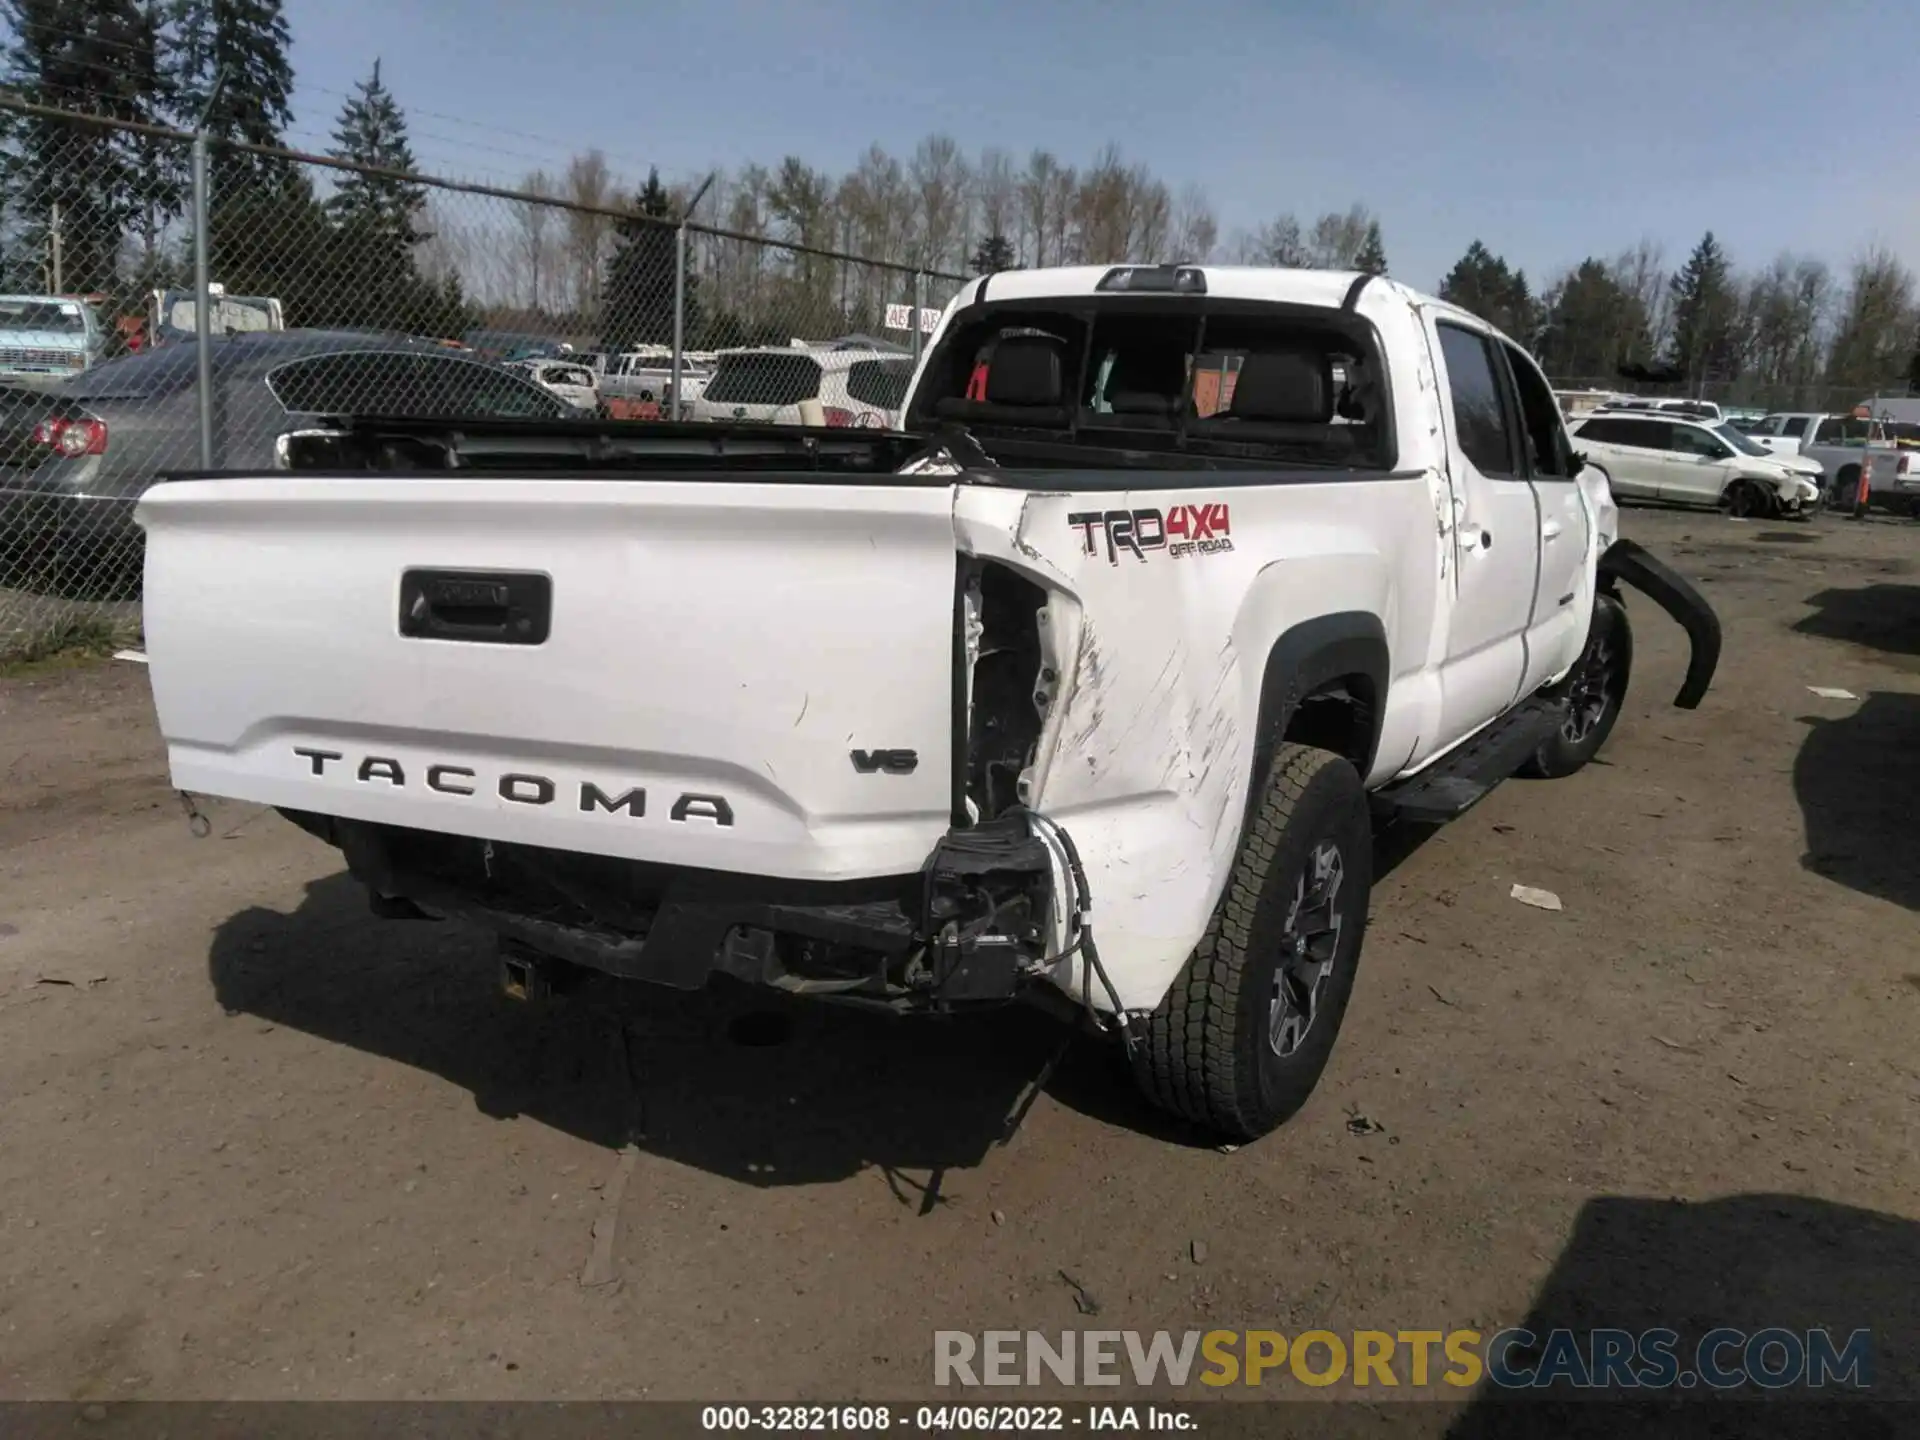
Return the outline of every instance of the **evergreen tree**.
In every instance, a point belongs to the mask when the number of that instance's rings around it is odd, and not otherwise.
[[[1354,268],[1371,275],[1382,276],[1388,273],[1388,265],[1380,226],[1377,220],[1369,220],[1362,243],[1355,257]]]
[[[984,236],[975,250],[969,262],[974,274],[983,276],[1018,268],[1015,248],[1010,239],[1003,234],[995,232]]]
[[[263,145],[282,145],[284,128],[291,122],[292,69],[288,54],[291,37],[281,0],[173,0],[172,25],[173,120],[180,128],[193,129],[204,116],[208,133],[214,138]],[[265,183],[278,188],[293,182],[299,171],[289,162],[216,144],[209,159],[212,187],[215,195]],[[217,95],[212,94],[216,75],[221,80]]]
[[[335,242],[330,258],[331,281],[315,322],[419,332],[439,329],[441,294],[418,271],[415,248],[425,237],[417,224],[425,205],[426,187],[399,175],[341,171],[334,175],[334,192],[325,202],[325,212],[334,224]],[[382,81],[377,59],[371,73],[344,105],[333,134],[332,157],[385,171],[411,173],[415,167],[402,111]]]
[[[359,84],[342,109],[328,154],[333,158],[391,171],[412,172],[417,167],[408,138],[404,116],[380,76],[380,62],[376,60],[369,78]],[[386,237],[410,247],[423,238],[414,225],[426,199],[422,185],[388,175],[368,175],[355,171],[342,171],[336,177],[334,194],[326,202],[327,212],[344,227],[352,227],[365,234]]]
[[[646,183],[635,197],[629,213],[615,225],[615,248],[608,262],[603,292],[601,346],[616,353],[643,344],[670,344],[673,334],[676,206],[660,182],[657,171],[650,171]],[[693,275],[687,274],[684,288],[685,332],[689,337],[698,331],[698,304]]]
[[[1537,344],[1537,355],[1547,375],[1569,379],[1612,379],[1621,364],[1647,360],[1651,349],[1650,322],[1643,301],[1617,279],[1604,262],[1589,256],[1546,297],[1544,326]]]
[[[1672,284],[1673,325],[1669,359],[1691,385],[1707,378],[1732,379],[1739,367],[1739,335],[1740,299],[1732,280],[1730,263],[1711,231],[1707,231]]]
[[[1439,285],[1439,297],[1479,316],[1505,333],[1525,343],[1530,341],[1538,325],[1535,303],[1523,271],[1511,270],[1503,257],[1492,255],[1477,238]]]
[[[0,161],[0,182],[22,222],[22,248],[37,256],[44,284],[52,284],[52,227],[56,206],[59,214],[60,287],[68,293],[119,290],[118,260],[125,237],[148,206],[151,193],[141,142],[130,133],[10,111],[0,117],[6,143]],[[30,101],[81,113],[149,123],[161,118],[162,78],[159,63],[159,16],[144,0],[6,0],[4,18],[11,33],[4,48],[5,82]]]

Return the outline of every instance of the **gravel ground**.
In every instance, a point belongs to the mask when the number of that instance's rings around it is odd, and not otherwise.
[[[1920,825],[1920,528],[1897,522],[1737,523],[1712,515],[1633,511],[1626,528],[1706,584],[1727,629],[1720,679],[1699,712],[1669,709],[1685,660],[1680,632],[1636,600],[1636,686],[1602,762],[1566,782],[1514,783],[1398,861],[1376,888],[1372,929],[1343,1039],[1314,1101],[1270,1139],[1226,1154],[1146,1110],[1111,1056],[1026,1010],[941,1025],[809,1008],[772,1023],[753,996],[656,997],[607,986],[548,1009],[503,999],[483,940],[455,927],[374,921],[332,853],[268,812],[218,804],[211,838],[195,842],[166,778],[142,669],[114,663],[0,681],[0,1397],[65,1399],[342,1397],[903,1399],[929,1395],[935,1328],[1494,1328],[1511,1323],[1873,1327],[1880,1389],[1919,1395],[1920,1172],[1914,1110],[1920,1099]],[[1559,914],[1509,899],[1514,882],[1557,892]],[[1064,1270],[1099,1307],[1088,1321]]]

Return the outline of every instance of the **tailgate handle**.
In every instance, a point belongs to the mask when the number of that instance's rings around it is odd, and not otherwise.
[[[404,637],[510,645],[540,645],[549,637],[551,615],[551,579],[543,574],[474,571],[408,570],[401,577],[399,631]]]

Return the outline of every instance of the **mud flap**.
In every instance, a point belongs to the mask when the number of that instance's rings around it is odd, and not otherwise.
[[[1638,589],[1665,610],[1685,631],[1690,641],[1690,657],[1686,676],[1672,703],[1678,708],[1695,709],[1709,688],[1717,666],[1721,647],[1721,629],[1716,613],[1696,588],[1654,555],[1630,540],[1618,539],[1604,552],[1598,566],[1601,579],[1611,576]]]

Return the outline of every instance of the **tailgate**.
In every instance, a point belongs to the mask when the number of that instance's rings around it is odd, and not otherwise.
[[[281,477],[172,483],[149,491],[137,514],[147,533],[145,624],[152,683],[175,785],[189,791],[381,823],[685,866],[806,879],[906,873],[918,868],[950,820],[956,553],[950,487],[701,481]]]

